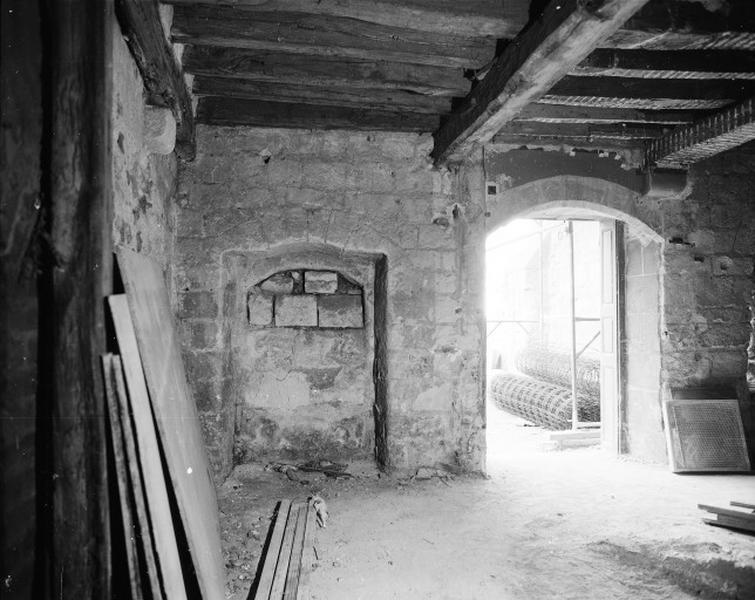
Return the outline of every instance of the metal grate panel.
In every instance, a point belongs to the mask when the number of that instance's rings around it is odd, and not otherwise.
[[[739,406],[737,399],[676,399],[665,402],[666,431],[668,448],[672,471],[676,472],[705,471],[750,471],[750,466]]]

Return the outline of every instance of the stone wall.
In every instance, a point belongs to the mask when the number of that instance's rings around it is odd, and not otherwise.
[[[483,468],[483,260],[482,173],[476,170],[457,174],[433,169],[428,159],[432,139],[413,135],[198,127],[197,160],[181,169],[179,180],[175,280],[189,376],[200,408],[216,475],[223,476],[232,468],[234,442],[245,437],[237,462],[258,457],[251,433],[273,442],[277,456],[286,457],[286,432],[294,432],[299,444],[310,433],[312,444],[304,444],[312,455],[329,453],[352,434],[337,433],[337,415],[348,417],[349,406],[359,405],[362,416],[375,412],[384,420],[361,431],[359,452],[371,452],[373,431],[387,431],[384,451],[393,467],[407,468],[447,461],[475,471]],[[338,261],[362,260],[375,265],[373,276],[352,276],[365,290],[365,330],[343,330],[338,335],[363,336],[347,345],[312,329],[264,329],[262,347],[256,347],[247,317],[246,293],[263,278],[243,278],[270,255],[281,259],[265,276],[281,271],[309,268],[340,271]],[[286,373],[297,372],[283,399],[261,398],[259,390],[276,388],[272,379],[266,389],[261,380],[277,371],[281,352],[256,373],[236,357],[264,357],[273,333],[315,353],[317,344],[325,343],[320,367],[309,357],[296,356],[306,371],[286,366]],[[374,334],[374,352],[385,357],[381,364],[360,349],[351,364],[372,379],[372,387],[361,377],[352,391],[334,374],[345,355],[369,344]],[[332,266],[295,262],[313,252],[333,260]],[[323,422],[296,420],[303,401],[310,414],[322,414]],[[370,296],[382,290],[386,304],[370,306]],[[369,389],[386,396],[374,411]],[[325,388],[335,395],[320,403]],[[316,368],[324,369],[322,378],[313,376]],[[384,333],[373,322],[384,320]],[[258,418],[263,409],[269,424]]]
[[[595,168],[586,168],[582,156],[571,170],[562,155],[557,159],[562,175],[551,177],[548,161],[543,161],[540,180],[530,173],[530,182],[506,190],[510,176],[503,170],[522,161],[492,156],[486,167],[488,178],[498,180],[505,188],[490,208],[490,226],[496,226],[514,217],[562,214],[611,217],[624,221],[642,241],[662,241],[660,302],[661,398],[669,398],[671,388],[731,386],[739,387],[744,383],[747,366],[746,346],[751,332],[748,307],[755,284],[753,278],[755,258],[755,203],[751,195],[755,186],[755,156],[750,148],[744,147],[703,162],[691,169],[686,187],[680,194],[661,197],[641,196],[638,183],[633,189],[613,183],[620,178],[596,179],[588,174],[610,169],[601,162],[613,160],[593,156]],[[751,400],[742,392],[743,411],[747,427],[751,427]],[[632,413],[633,396],[626,397],[628,415]],[[660,418],[660,402],[651,419],[656,423]],[[653,450],[645,459],[658,459]],[[632,297],[627,297],[627,306],[631,309]]]
[[[153,109],[145,106],[142,79],[118,26],[114,22],[113,50],[112,154],[113,160],[113,205],[112,236],[115,244],[124,246],[153,258],[165,268],[169,268],[172,251],[174,220],[172,208],[175,191],[177,164],[175,153],[159,154],[150,151],[150,133],[147,122]]]

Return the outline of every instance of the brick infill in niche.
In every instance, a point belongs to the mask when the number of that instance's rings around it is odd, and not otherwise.
[[[276,273],[254,285],[247,294],[247,320],[252,327],[283,327],[337,329],[358,329],[364,327],[364,292],[360,285],[337,271],[317,270],[288,270]]]

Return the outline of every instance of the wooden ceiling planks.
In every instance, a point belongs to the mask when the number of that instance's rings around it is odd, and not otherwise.
[[[753,95],[755,82],[755,1],[727,0],[711,3],[688,0],[605,0],[585,4],[577,0],[554,1],[528,25],[530,1],[468,0],[168,0],[174,7],[172,39],[186,45],[183,68],[194,77],[193,92],[199,98],[197,120],[203,123],[261,126],[429,131],[442,117],[441,137],[459,115],[462,121],[476,114],[486,132],[475,143],[500,131],[497,139],[567,140],[592,145],[612,139],[615,147],[640,147],[645,140],[663,136],[668,127],[684,126]],[[501,122],[493,120],[485,88],[494,88],[495,68],[512,71],[514,98],[505,98],[504,105],[516,104]],[[601,13],[601,18],[580,30],[578,24],[562,37],[556,35],[577,11]],[[472,90],[468,78],[476,73],[481,79]],[[523,64],[537,86],[523,76]],[[502,54],[493,68],[497,48]]]
[[[194,80],[194,94],[200,97],[209,96],[225,98],[239,98],[264,101],[296,103],[336,107],[340,106],[364,108],[397,112],[409,112],[438,115],[449,112],[451,108],[451,98],[444,96],[423,95],[404,90],[356,89],[345,86],[319,86],[288,84],[276,84],[272,86],[264,82],[222,77],[197,76]]]
[[[315,56],[309,56],[214,47],[190,46],[184,52],[184,67],[188,72],[197,75],[222,76],[275,84],[304,85],[328,87],[339,86],[361,89],[403,90],[425,95],[451,97],[465,94],[470,83],[462,77],[462,71],[458,69],[400,63]]]
[[[450,113],[452,98],[465,96],[472,86],[467,74],[484,67],[493,59],[500,40],[513,37],[528,21],[529,0],[471,0],[461,3],[449,0],[169,0],[174,9],[171,34],[174,42],[186,44],[183,60],[184,70],[194,76],[194,94],[199,97],[197,121],[244,125],[261,121],[249,112],[251,106],[263,109],[266,125],[282,127],[307,126],[365,128],[369,123],[381,129],[433,131],[442,115]],[[309,109],[309,122],[303,117]]]
[[[231,7],[195,6],[175,6],[172,30],[172,40],[182,43],[319,56],[329,56],[471,69],[483,67],[495,55],[496,39],[477,36],[473,37],[426,32],[403,27],[389,26],[351,18],[343,18],[295,12],[282,12],[242,11]]]
[[[203,123],[217,125],[237,125],[315,129],[347,129],[361,131],[398,131],[425,132],[434,130],[440,124],[438,115],[379,110],[366,108],[325,106],[214,97],[201,98],[198,107],[198,118]]]
[[[330,17],[351,19],[393,27],[409,28],[434,34],[499,39],[513,38],[527,23],[529,16],[529,0],[466,0],[462,2],[455,0],[165,0],[165,3],[180,6],[206,5],[215,7],[230,6],[249,13],[268,12],[282,13],[293,12]]]

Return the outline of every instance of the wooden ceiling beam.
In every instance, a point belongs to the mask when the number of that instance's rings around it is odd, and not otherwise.
[[[496,41],[490,38],[431,33],[351,19],[292,12],[251,12],[223,6],[179,6],[175,7],[171,33],[173,42],[321,56],[330,56],[464,68],[481,68],[495,56]]]
[[[183,60],[185,70],[196,75],[237,78],[261,82],[271,82],[283,84],[366,89],[401,90],[422,94],[451,97],[464,95],[469,90],[469,82],[463,78],[462,70],[441,67],[326,57],[316,57],[245,50],[241,49],[188,46],[184,52]]]
[[[659,137],[672,128],[657,125],[615,124],[572,123],[561,124],[534,122],[523,122],[515,121],[504,126],[496,135],[539,138],[546,137],[583,138],[594,141],[603,139],[644,140],[653,139]]]
[[[573,75],[665,79],[755,79],[755,52],[738,50],[698,50],[671,51],[638,49],[630,50],[602,49],[594,50],[572,73]]]
[[[563,106],[570,106],[584,108],[627,109],[646,110],[651,111],[680,110],[701,111],[718,109],[732,103],[734,100],[730,98],[713,98],[709,99],[691,98],[651,98],[605,97],[589,95],[585,96],[575,96],[545,95],[539,99],[538,103]]]
[[[429,132],[437,127],[439,119],[437,115],[404,112],[375,110],[352,107],[315,106],[307,104],[283,103],[219,97],[202,97],[199,102],[197,112],[198,122],[213,125],[223,125],[315,129],[333,129]]]
[[[628,108],[616,108],[588,107],[533,103],[522,110],[514,122],[524,121],[550,123],[643,123],[665,125],[674,125],[690,123],[694,120],[694,113],[690,111],[651,111]]]
[[[606,41],[605,47],[634,48],[676,49],[708,48],[751,49],[755,47],[755,4],[750,0],[727,0],[723,2],[714,2],[667,0],[652,0],[630,18],[623,27]]]
[[[683,168],[700,161],[755,139],[755,98],[749,98],[743,102],[707,117],[690,125],[679,127],[670,133],[649,143],[646,153],[646,165],[664,168]]]
[[[184,79],[182,70],[177,61],[172,48],[165,36],[160,16],[158,0],[116,0],[115,7],[121,29],[141,74],[149,104],[169,108],[172,112],[177,122],[176,139],[176,150],[179,156],[187,160],[193,160],[195,151],[195,131],[192,99]]]
[[[512,120],[520,110],[547,92],[564,74],[578,65],[598,44],[621,26],[633,13],[644,5],[647,0],[554,0],[549,3],[540,18],[532,23],[506,47],[484,79],[475,87],[435,134],[435,145],[432,154],[436,162],[461,160],[477,145],[487,142],[506,123]]]
[[[722,99],[736,100],[748,96],[755,86],[755,82],[747,80],[653,79],[618,77],[566,76],[555,84],[548,93],[549,96],[580,96],[634,98],[654,98],[715,100]]]
[[[529,16],[529,2],[522,0],[501,2],[501,0],[417,0],[193,0],[165,0],[166,3],[178,6],[194,6],[202,4],[213,6],[232,6],[248,12],[252,15],[258,12],[294,12],[333,17],[352,19],[394,27],[406,28],[435,34],[474,37],[480,36],[495,39],[513,38],[527,23]]]
[[[513,134],[496,134],[491,141],[491,145],[500,145],[533,148],[576,148],[588,150],[609,151],[620,151],[624,150],[635,151],[642,151],[643,141],[623,138],[607,138],[595,139],[585,136],[570,137],[560,136],[537,136]]]
[[[400,90],[382,90],[376,89],[359,90],[343,87],[323,87],[300,85],[270,83],[220,77],[196,76],[192,87],[195,96],[217,96],[265,101],[311,104],[326,106],[348,106],[390,111],[404,111],[412,113],[426,113],[438,115],[451,112],[451,99],[443,96],[431,96],[407,92]]]

